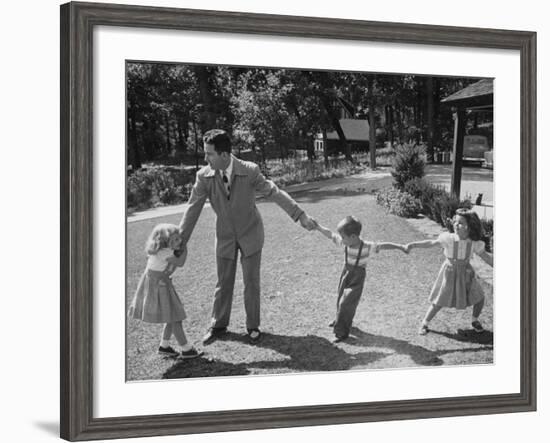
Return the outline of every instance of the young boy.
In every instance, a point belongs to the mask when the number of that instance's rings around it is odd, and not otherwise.
[[[337,224],[337,233],[334,233],[329,229],[317,223],[316,229],[339,246],[345,246],[345,263],[340,279],[338,289],[337,308],[335,320],[331,323],[335,336],[334,343],[345,340],[349,335],[355,313],[362,294],[366,273],[366,262],[372,247],[376,253],[382,249],[399,249],[406,253],[408,249],[403,245],[392,243],[378,243],[364,241],[360,236],[362,226],[360,221],[352,216],[348,216]]]

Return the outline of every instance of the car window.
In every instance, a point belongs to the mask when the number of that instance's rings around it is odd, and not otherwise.
[[[475,145],[473,144],[488,146],[488,141],[486,137],[484,136],[465,136],[464,139],[464,144],[467,145]]]

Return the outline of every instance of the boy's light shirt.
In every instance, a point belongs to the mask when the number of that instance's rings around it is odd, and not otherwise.
[[[366,267],[367,259],[369,255],[371,247],[375,244],[374,243],[365,241],[362,240],[364,244],[358,264],[358,266],[362,267]],[[356,265],[359,250],[359,246],[357,247],[347,247],[348,249],[347,264],[352,265]],[[332,233],[332,238],[333,243],[340,247],[345,246],[342,242],[342,237],[336,233]]]

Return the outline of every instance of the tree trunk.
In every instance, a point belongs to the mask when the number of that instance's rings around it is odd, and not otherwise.
[[[128,155],[133,172],[141,168],[142,164],[140,152],[140,148],[138,142],[137,132],[135,111],[135,107],[133,103],[130,104],[130,118],[129,151]]]
[[[371,109],[369,109],[369,143],[370,163],[371,169],[376,169],[376,136],[375,117],[374,106],[375,105],[371,104]]]
[[[395,137],[394,128],[394,110],[392,105],[388,105],[389,125],[389,132],[391,145],[393,146]]]
[[[198,130],[196,121],[193,118],[193,127],[195,142],[195,166],[196,170],[195,171],[195,175],[199,170],[199,157],[198,153],[199,147]]]
[[[434,106],[433,83],[433,77],[429,76],[426,80],[427,107],[427,122],[428,126],[427,135],[427,161],[431,164],[433,162],[434,150],[434,142],[433,138],[434,128]]]
[[[433,100],[434,108],[434,128],[433,137],[435,146],[441,146],[441,137],[440,122],[441,118],[440,113],[440,102],[441,98],[440,93],[440,79],[435,77],[434,82],[434,102]]]
[[[327,137],[326,128],[324,128],[322,129],[323,141],[323,152],[325,168],[328,168],[329,166],[328,152],[327,145]]]
[[[204,108],[201,116],[199,120],[199,125],[202,133],[212,129],[216,128],[215,98],[212,93],[211,87],[210,86],[212,73],[204,66],[193,66],[194,73],[197,77],[200,95]]]
[[[166,133],[166,137],[165,139],[166,143],[165,148],[166,150],[166,154],[170,157],[172,153],[172,149],[170,137],[170,121],[168,117],[168,113],[166,113],[164,117],[165,117],[165,122]]]
[[[367,88],[369,108],[368,114],[369,120],[369,142],[370,164],[371,169],[376,169],[376,139],[375,116],[375,101],[373,92],[374,84],[374,80],[373,76],[367,76]]]
[[[176,144],[177,151],[183,154],[186,152],[187,148],[187,137],[186,130],[184,134],[184,132],[182,128],[183,126],[182,119],[177,117],[176,122],[177,140],[178,140]]]

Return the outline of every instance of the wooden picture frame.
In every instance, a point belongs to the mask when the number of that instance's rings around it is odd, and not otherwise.
[[[70,441],[83,440],[181,434],[408,419],[532,411],[536,409],[536,34],[531,32],[318,18],[87,3],[69,3],[61,6],[61,342],[61,437]],[[520,53],[521,75],[521,158],[520,281],[521,330],[520,373],[520,393],[461,397],[290,407],[249,410],[217,411],[177,414],[97,418],[93,416],[93,223],[93,94],[92,87],[93,65],[93,29],[97,26],[108,26],[273,35],[303,38],[339,39],[395,43],[405,43],[516,50]]]

